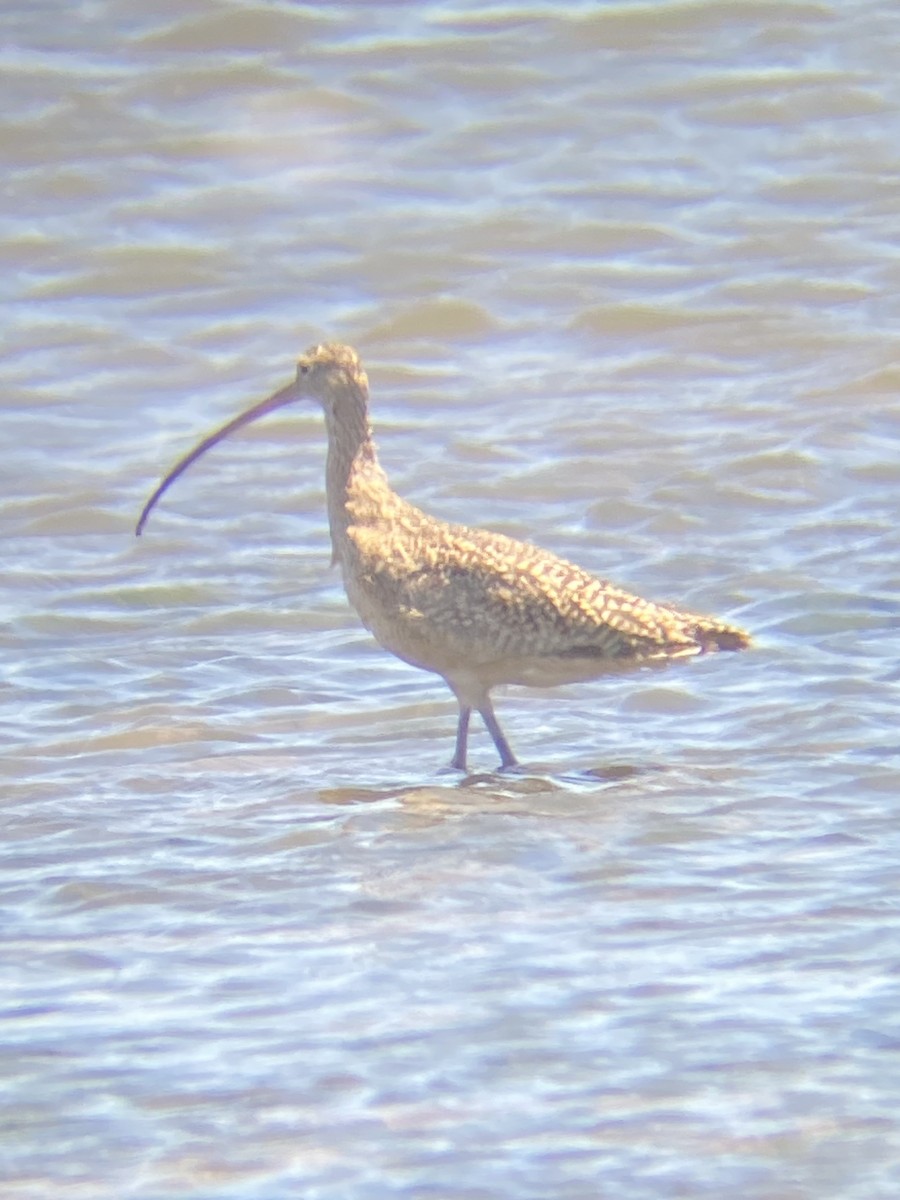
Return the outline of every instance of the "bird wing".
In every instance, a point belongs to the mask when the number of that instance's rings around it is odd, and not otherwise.
[[[498,658],[523,656],[613,659],[641,659],[697,652],[699,647],[686,628],[687,614],[648,602],[535,546],[480,529],[443,524],[408,505],[402,516],[379,528],[352,525],[347,532],[357,554],[356,589],[347,588],[363,619],[382,642],[405,657],[416,657],[397,648],[397,640],[427,639],[435,649],[488,661]]]

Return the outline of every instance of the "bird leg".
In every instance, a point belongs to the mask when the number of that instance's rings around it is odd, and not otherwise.
[[[518,762],[514,755],[494,713],[489,697],[485,695],[483,700],[477,706],[477,710],[482,718],[500,756],[502,769],[519,766]],[[459,715],[454,753],[449,765],[451,769],[467,771],[467,741],[472,705],[464,703],[457,695],[459,706]]]
[[[485,697],[484,701],[478,710],[501,758],[501,769],[518,766],[518,763],[501,729],[493,710],[489,697]]]
[[[467,767],[467,739],[469,723],[472,708],[464,705],[460,702],[455,751],[450,763],[450,768],[466,771]]]

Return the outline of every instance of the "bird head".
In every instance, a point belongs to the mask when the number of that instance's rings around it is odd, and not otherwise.
[[[136,536],[140,536],[153,508],[171,484],[208,450],[237,430],[280,408],[305,398],[316,399],[320,404],[330,419],[344,402],[366,411],[367,379],[356,352],[351,347],[339,344],[320,344],[311,348],[298,358],[295,377],[292,381],[206,437],[168,472],[145,504],[136,526]]]

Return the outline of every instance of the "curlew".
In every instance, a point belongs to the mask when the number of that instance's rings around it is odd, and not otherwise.
[[[397,496],[379,464],[369,422],[367,377],[356,352],[346,345],[316,345],[299,358],[294,380],[205,438],[172,468],[146,502],[135,531],[139,537],[154,506],[171,484],[203,453],[239,428],[300,398],[313,398],[324,410],[328,441],[326,471],[327,508],[334,559],[340,566],[349,601],[380,644],[405,662],[441,676],[457,698],[459,715],[451,767],[466,771],[468,729],[472,710],[478,711],[500,755],[501,770],[518,764],[493,710],[490,694],[495,685],[512,683],[543,687],[588,680],[610,672],[747,646],[750,637],[736,626],[670,606],[647,601],[539,548],[490,531],[442,522]]]

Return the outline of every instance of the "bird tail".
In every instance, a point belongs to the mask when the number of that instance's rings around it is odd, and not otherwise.
[[[702,648],[701,653],[720,651],[738,651],[751,646],[751,638],[749,634],[737,627],[721,623],[705,623],[699,623],[689,630],[690,634]]]

